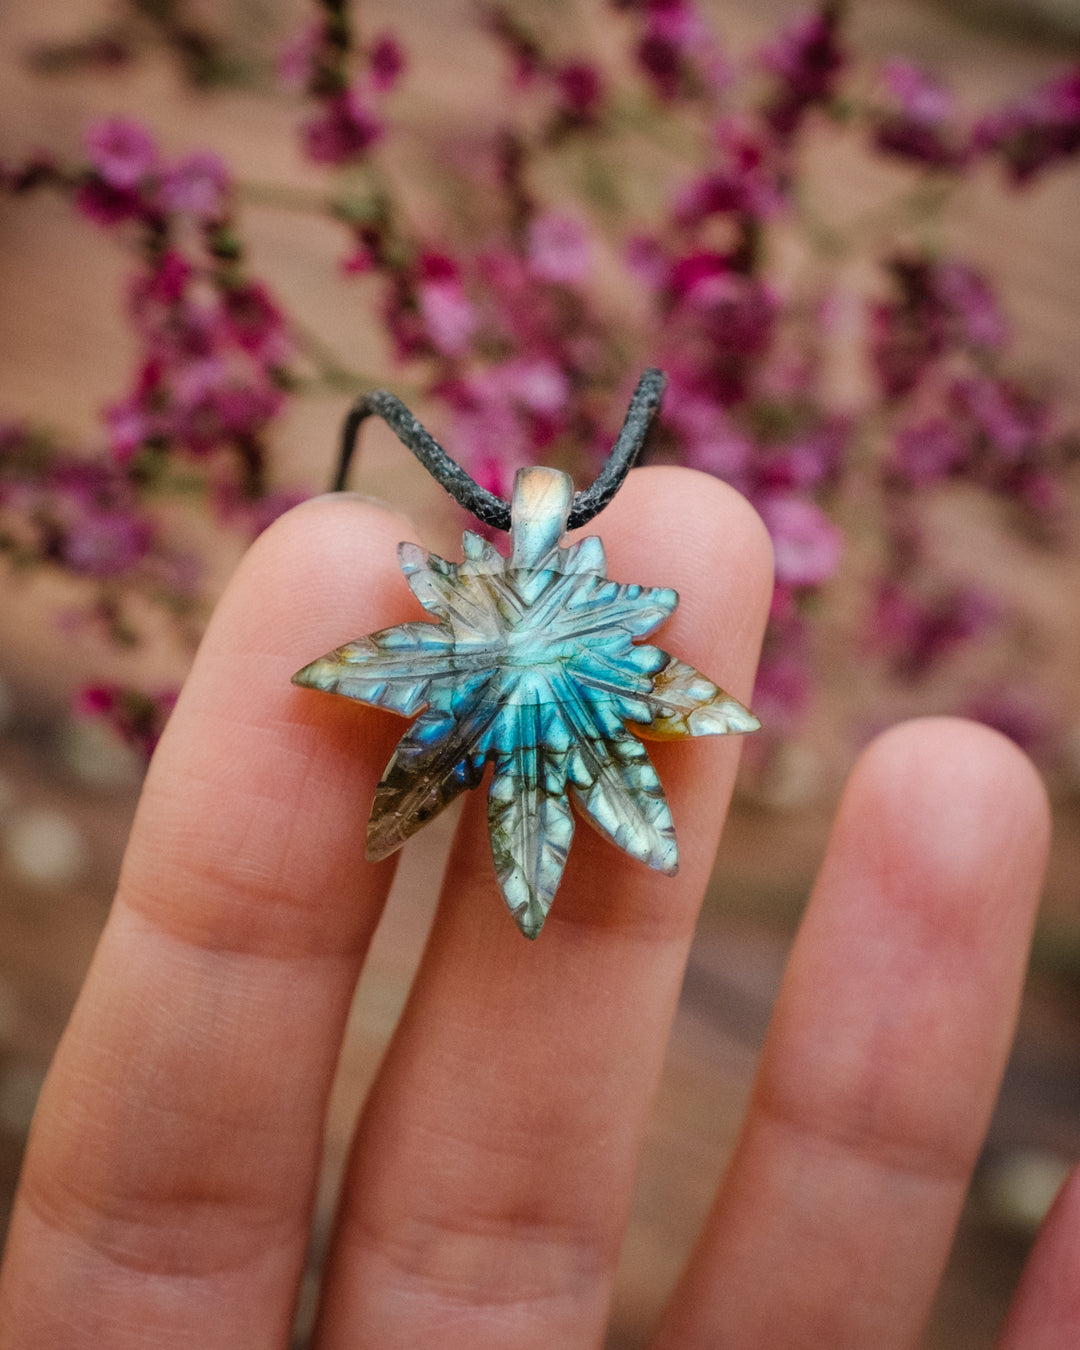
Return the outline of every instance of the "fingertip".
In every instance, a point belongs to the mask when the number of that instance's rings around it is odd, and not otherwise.
[[[659,532],[683,550],[697,551],[706,561],[714,555],[728,566],[735,566],[745,582],[768,587],[772,581],[773,557],[771,541],[763,521],[748,500],[733,487],[712,475],[681,466],[659,465],[635,469],[623,490],[597,521],[601,533],[611,527],[630,538],[645,539]]]
[[[633,471],[616,500],[595,521],[595,530],[604,540],[613,579],[673,587],[679,593],[679,606],[660,637],[660,643],[701,668],[739,698],[748,698],[771,595],[773,570],[771,542],[762,521],[748,501],[727,484],[710,475],[678,466],[651,466]],[[717,667],[717,653],[723,653],[724,665]]]
[[[1080,1174],[1079,1165],[1066,1178],[1044,1222],[1023,1273],[998,1344],[998,1350],[1072,1350],[1080,1341]]]
[[[861,804],[857,815],[877,834],[873,853],[887,868],[910,877],[913,857],[922,857],[924,870],[940,878],[952,876],[958,883],[985,874],[989,860],[997,858],[1000,865],[1040,869],[1049,844],[1050,810],[1045,787],[1031,759],[1003,734],[982,724],[956,717],[924,717],[899,724],[882,733],[864,751],[852,773],[838,820],[838,832],[843,830],[854,800]]]
[[[413,528],[407,519],[370,500],[354,494],[338,493],[314,498],[295,506],[272,523],[255,541],[239,565],[219,605],[215,623],[236,623],[237,615],[258,617],[265,611],[279,621],[288,613],[289,627],[298,634],[324,613],[355,609],[358,601],[369,602],[387,578],[397,576],[396,546]],[[401,598],[408,593],[402,585]]]

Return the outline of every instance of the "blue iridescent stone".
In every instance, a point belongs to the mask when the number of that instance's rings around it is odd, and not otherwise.
[[[561,547],[574,487],[568,475],[545,467],[519,470],[512,500],[511,556],[507,557],[471,530],[464,533],[462,563],[450,563],[407,542],[399,546],[400,565],[417,599],[439,621],[406,623],[351,642],[302,668],[292,681],[415,718],[398,745],[376,790],[366,838],[369,859],[387,857],[464,790],[478,786],[489,763],[488,818],[496,874],[509,911],[527,938],[538,936],[560,881],[576,824],[570,800],[604,835],[631,856],[668,875],[677,871],[678,852],[668,803],[642,740],[752,732],[761,725],[752,713],[695,669],[643,640],[672,613],[679,600],[674,590],[616,583],[608,579],[603,545],[595,535]]]

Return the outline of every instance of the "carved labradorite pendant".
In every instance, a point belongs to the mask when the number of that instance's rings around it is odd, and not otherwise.
[[[399,546],[400,564],[417,599],[439,622],[409,622],[348,643],[299,670],[293,682],[417,718],[403,736],[377,788],[367,834],[367,856],[374,861],[389,855],[464,790],[478,785],[489,762],[488,821],[496,874],[510,914],[529,939],[538,936],[560,881],[576,824],[570,799],[598,830],[633,857],[670,876],[677,870],[677,846],[668,803],[641,738],[665,739],[756,731],[760,724],[753,714],[691,666],[642,640],[674,611],[678,598],[674,589],[619,584],[607,578],[604,548],[596,535],[562,548],[573,489],[569,476],[549,468],[526,468],[517,473],[511,509],[511,552],[508,558],[471,530],[463,533],[464,562],[450,563],[407,542]]]

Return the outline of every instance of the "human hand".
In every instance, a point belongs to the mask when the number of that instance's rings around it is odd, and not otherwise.
[[[311,502],[278,522],[252,549],[222,600],[147,779],[113,911],[42,1095],[30,1140],[0,1287],[1,1350],[273,1350],[286,1346],[309,1233],[328,1095],[352,994],[393,870],[364,861],[364,822],[376,781],[404,725],[397,718],[289,686],[295,668],[344,639],[414,615],[393,551],[410,527],[368,503],[349,497]],[[992,1105],[1014,1023],[1048,834],[1044,794],[1026,759],[992,731],[937,719],[891,730],[868,750],[852,775],[779,998],[740,1142],[698,1247],[659,1327],[653,1350],[906,1348],[918,1342]],[[660,878],[581,828],[540,941],[525,943],[501,907],[485,836],[482,794],[470,793],[433,931],[402,1020],[358,1127],[323,1289],[317,1348],[581,1350],[601,1344],[640,1144],[737,758],[737,742],[722,739],[651,746],[673,807],[684,865],[676,879]],[[639,470],[599,521],[615,577],[677,587],[683,599],[662,640],[746,700],[769,595],[769,544],[751,511],[721,483],[681,470]],[[1060,1350],[1080,1344],[1080,1186],[1070,1185],[1051,1218],[1004,1333],[1003,1350]]]

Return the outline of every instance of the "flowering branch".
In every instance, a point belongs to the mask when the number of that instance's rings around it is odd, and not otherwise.
[[[14,563],[47,562],[106,583],[119,615],[124,587],[153,585],[182,609],[183,585],[171,594],[151,498],[191,474],[219,517],[257,529],[298,495],[269,490],[273,429],[289,399],[314,388],[363,392],[381,380],[346,367],[317,332],[287,319],[269,287],[248,272],[237,205],[248,201],[332,219],[343,231],[342,284],[365,275],[375,313],[413,393],[442,407],[453,452],[482,487],[505,497],[517,466],[538,460],[592,472],[615,434],[610,420],[644,364],[663,366],[671,381],[653,455],[725,477],[754,502],[774,539],[778,584],[755,703],[779,736],[794,734],[814,700],[817,631],[853,539],[845,501],[875,502],[879,533],[860,569],[872,576],[860,651],[873,650],[899,683],[925,683],[961,649],[1014,621],[1005,607],[958,579],[940,576],[923,542],[922,505],[928,495],[961,484],[1008,507],[1002,518],[1052,548],[1076,443],[1060,426],[1047,396],[1007,368],[1009,331],[988,277],[943,249],[931,231],[977,166],[998,163],[1009,186],[1024,186],[1080,151],[1080,75],[1072,70],[1003,108],[966,121],[946,84],[904,58],[886,63],[868,98],[854,98],[857,65],[844,39],[844,6],[829,2],[793,22],[744,63],[728,58],[694,0],[613,0],[613,22],[637,75],[634,88],[565,29],[546,36],[531,6],[489,3],[481,21],[507,57],[508,95],[473,160],[469,190],[442,222],[412,223],[380,154],[393,135],[392,98],[409,76],[405,53],[392,33],[363,38],[346,0],[316,0],[313,19],[282,53],[281,78],[304,98],[300,151],[329,175],[325,192],[236,182],[209,150],[169,161],[140,124],[113,118],[89,128],[85,163],[64,165],[43,154],[0,170],[0,181],[14,194],[49,187],[67,194],[82,215],[132,246],[137,263],[126,302],[140,357],[129,388],[105,410],[106,449],[91,484],[27,432],[9,431],[3,548]],[[840,125],[859,132],[868,151],[906,168],[916,181],[851,221],[836,225],[814,208],[803,148]],[[856,333],[868,374],[857,400],[837,405],[823,375],[843,334]],[[88,699],[145,746],[143,707],[115,691]],[[877,287],[862,297],[844,292],[836,265],[857,253],[874,257]],[[806,247],[803,267],[783,277],[776,265],[776,241],[795,232]],[[301,376],[298,354],[317,375]]]

